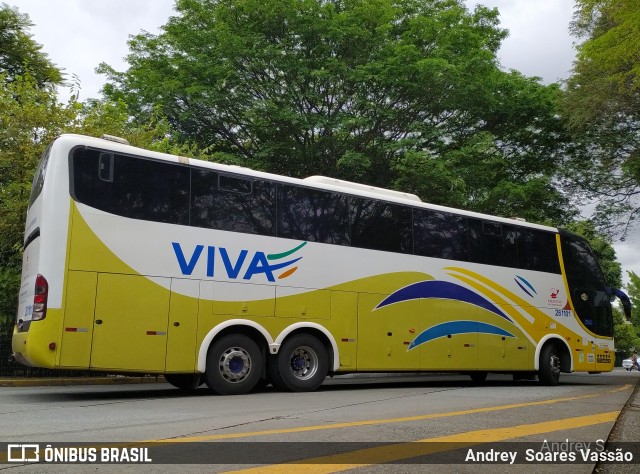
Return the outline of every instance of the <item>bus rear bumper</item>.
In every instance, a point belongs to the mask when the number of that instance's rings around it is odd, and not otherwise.
[[[16,361],[24,365],[33,367],[52,368],[56,368],[56,357],[58,350],[58,341],[51,334],[58,334],[56,326],[56,318],[52,315],[48,314],[44,320],[31,322],[29,330],[24,332],[19,332],[15,326],[12,338],[12,347],[13,355]]]

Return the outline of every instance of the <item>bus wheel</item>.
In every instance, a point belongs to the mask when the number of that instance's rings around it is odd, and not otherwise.
[[[177,388],[185,391],[196,390],[201,384],[201,374],[164,374],[165,379],[168,383]]]
[[[488,373],[484,371],[477,371],[475,372],[470,372],[469,375],[473,383],[478,384],[484,383],[486,380]]]
[[[240,334],[232,334],[223,337],[212,345],[207,356],[207,366],[205,374],[205,380],[209,388],[214,392],[221,395],[236,395],[248,393],[256,386],[262,374],[263,366],[262,354],[257,344],[250,337]]]
[[[541,351],[538,376],[541,383],[548,386],[556,386],[559,382],[561,363],[559,352],[554,344],[547,344]]]
[[[277,369],[279,380],[286,389],[297,392],[304,392],[316,390],[324,381],[328,372],[328,356],[326,348],[316,337],[306,334],[300,334],[292,337],[281,346],[277,360]]]

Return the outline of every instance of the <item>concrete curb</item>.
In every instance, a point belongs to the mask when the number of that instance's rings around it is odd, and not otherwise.
[[[612,430],[607,441],[608,443],[615,442],[640,442],[640,383],[635,383],[634,391],[625,405]],[[593,470],[593,474],[634,474],[638,472],[638,464],[608,464],[598,463]]]

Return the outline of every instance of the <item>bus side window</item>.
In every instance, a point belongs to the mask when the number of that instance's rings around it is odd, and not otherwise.
[[[423,256],[462,261],[468,261],[467,221],[465,217],[437,211],[414,209],[414,254]]]
[[[350,199],[351,246],[369,249],[403,253],[413,253],[412,230],[412,209],[404,206],[378,201],[355,197]]]
[[[132,156],[116,154],[89,149],[78,149],[73,152],[73,168],[72,195],[78,201],[105,212],[129,218],[183,225],[188,224],[188,210],[189,176],[188,168],[175,164]]]
[[[469,238],[470,260],[471,262],[517,268],[518,264],[518,257],[516,241],[516,230],[514,226],[499,223],[474,219],[469,219]]]
[[[520,228],[518,232],[518,246],[519,268],[529,270],[560,274],[560,268],[555,234],[550,232],[532,229]]]
[[[273,183],[261,180],[252,180],[234,176],[219,174],[215,171],[199,169],[191,169],[191,178],[190,225],[200,227],[229,231],[272,236],[275,230],[275,187]]]
[[[340,194],[288,185],[280,184],[278,188],[278,202],[277,235],[280,237],[339,245],[350,245],[348,214],[348,200],[346,196]]]

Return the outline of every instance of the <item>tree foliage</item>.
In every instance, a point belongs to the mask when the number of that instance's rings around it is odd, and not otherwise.
[[[578,9],[573,24],[573,32],[586,40],[578,47],[578,54],[573,73],[567,84],[567,92],[564,109],[575,138],[573,159],[570,163],[570,175],[576,187],[590,197],[599,199],[599,222],[604,230],[625,235],[640,213],[640,43],[636,40],[640,35],[640,11],[636,0],[577,0]]]
[[[143,121],[156,110],[166,117],[177,140],[194,144],[201,150],[240,157],[245,165],[297,177],[320,174],[418,193],[426,201],[505,215],[516,215],[537,221],[561,221],[567,219],[568,199],[555,188],[553,177],[563,146],[562,128],[556,108],[559,89],[499,68],[495,54],[507,32],[499,28],[498,11],[479,6],[471,13],[458,0],[177,0],[176,12],[158,36],[143,32],[130,40],[129,70],[119,73],[103,63],[101,70],[110,79],[104,91],[108,98],[126,101],[134,118]]]
[[[614,336],[617,350],[621,351],[628,354],[634,349],[640,349],[640,276],[633,272],[628,272],[629,282],[626,288],[629,297],[632,303],[632,316],[630,322],[626,321],[621,311],[614,311]]]
[[[19,280],[22,257],[22,241],[26,217],[28,199],[34,174],[39,158],[46,147],[54,138],[62,133],[81,133],[93,136],[100,136],[105,133],[125,137],[134,145],[187,155],[190,150],[185,146],[178,148],[167,137],[168,126],[161,118],[152,114],[145,123],[131,123],[126,106],[123,102],[103,101],[89,101],[81,104],[73,96],[66,104],[59,102],[54,85],[60,84],[62,73],[50,63],[38,44],[34,42],[27,31],[31,24],[27,16],[2,4],[0,11],[0,139],[0,315],[13,313]]]
[[[39,87],[60,85],[64,79],[60,70],[50,61],[40,45],[34,41],[28,31],[32,24],[29,19],[28,15],[19,13],[17,9],[12,8],[3,2],[0,6],[0,74],[4,75],[3,82],[12,82],[28,72]]]
[[[640,337],[640,276],[634,272],[628,272],[629,282],[626,288],[627,292],[632,304],[632,317],[631,319],[634,327],[637,328]],[[640,345],[638,345],[637,349],[640,349]]]

